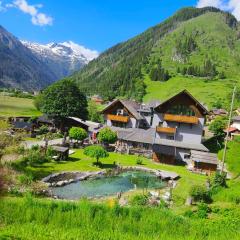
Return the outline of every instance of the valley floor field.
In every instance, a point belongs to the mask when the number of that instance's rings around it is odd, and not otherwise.
[[[42,114],[35,108],[35,107],[32,99],[20,98],[5,96],[1,96],[0,94],[0,116],[3,117],[23,116],[38,116]]]

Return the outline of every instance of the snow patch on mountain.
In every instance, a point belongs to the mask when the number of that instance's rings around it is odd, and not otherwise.
[[[36,53],[42,55],[42,57],[49,57],[47,56],[53,57],[54,55],[61,57],[72,59],[81,61],[86,64],[90,61],[98,57],[99,53],[97,51],[86,48],[71,41],[69,41],[61,43],[54,43],[42,44],[31,42],[25,41],[21,41],[23,45],[24,45],[31,50]]]

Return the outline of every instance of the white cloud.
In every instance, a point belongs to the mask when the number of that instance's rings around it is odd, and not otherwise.
[[[2,12],[6,11],[6,9],[3,5],[3,3],[4,2],[0,1],[0,12]]]
[[[28,14],[31,16],[31,22],[35,25],[41,26],[48,25],[52,25],[53,21],[53,18],[45,14],[46,13],[39,12],[39,9],[43,7],[43,5],[42,4],[32,5],[28,4],[27,0],[16,0],[11,3],[6,5],[7,8],[15,7],[16,8],[23,12],[23,13]]]
[[[199,0],[197,4],[197,7],[200,8],[207,7],[205,6],[220,7],[221,5],[221,0]]]
[[[240,1],[238,0],[230,0],[228,5],[230,10],[235,17],[239,20],[240,20]]]
[[[231,12],[239,21],[240,19],[240,0],[199,0],[197,4],[197,7],[200,8],[208,6],[211,6],[219,8],[223,10]]]

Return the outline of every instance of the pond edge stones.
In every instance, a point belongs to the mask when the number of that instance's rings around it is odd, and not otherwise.
[[[100,170],[102,171],[97,171],[93,172],[89,171],[84,172],[76,171],[67,171],[56,173],[54,173],[42,179],[41,181],[45,183],[49,187],[60,187],[76,182],[86,180],[90,178],[95,178],[104,176],[108,175],[106,170]],[[152,169],[140,166],[125,166],[123,167],[118,167],[115,169],[113,169],[113,173],[117,174],[116,175],[126,171],[140,171],[152,173],[156,175],[158,177],[165,181],[170,180],[168,181],[177,180],[180,176],[176,173],[167,171]]]

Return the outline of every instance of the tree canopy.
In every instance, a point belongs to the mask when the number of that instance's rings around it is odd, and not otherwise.
[[[56,82],[43,91],[42,95],[38,99],[39,102],[37,103],[43,113],[47,114],[51,116],[65,117],[72,116],[81,118],[85,120],[87,117],[87,100],[85,94],[82,93],[74,82],[70,80],[64,80]]]
[[[82,141],[86,138],[87,138],[88,135],[85,129],[77,127],[72,127],[69,131],[69,137],[73,139],[78,141]]]
[[[97,145],[92,145],[87,147],[84,149],[84,153],[87,157],[88,156],[92,158],[95,158],[98,164],[100,158],[105,158],[109,156],[108,152],[101,146]]]
[[[111,144],[116,142],[117,140],[117,133],[113,131],[109,128],[104,128],[101,130],[100,131],[97,137],[100,142],[102,143]]]
[[[212,133],[213,131],[214,136],[219,137],[223,137],[224,135],[224,130],[226,127],[226,118],[220,117],[218,117],[210,124],[209,129]]]
[[[93,101],[92,100],[88,102],[88,116],[89,120],[96,122],[103,122],[103,118],[101,114],[99,113],[97,104]]]

